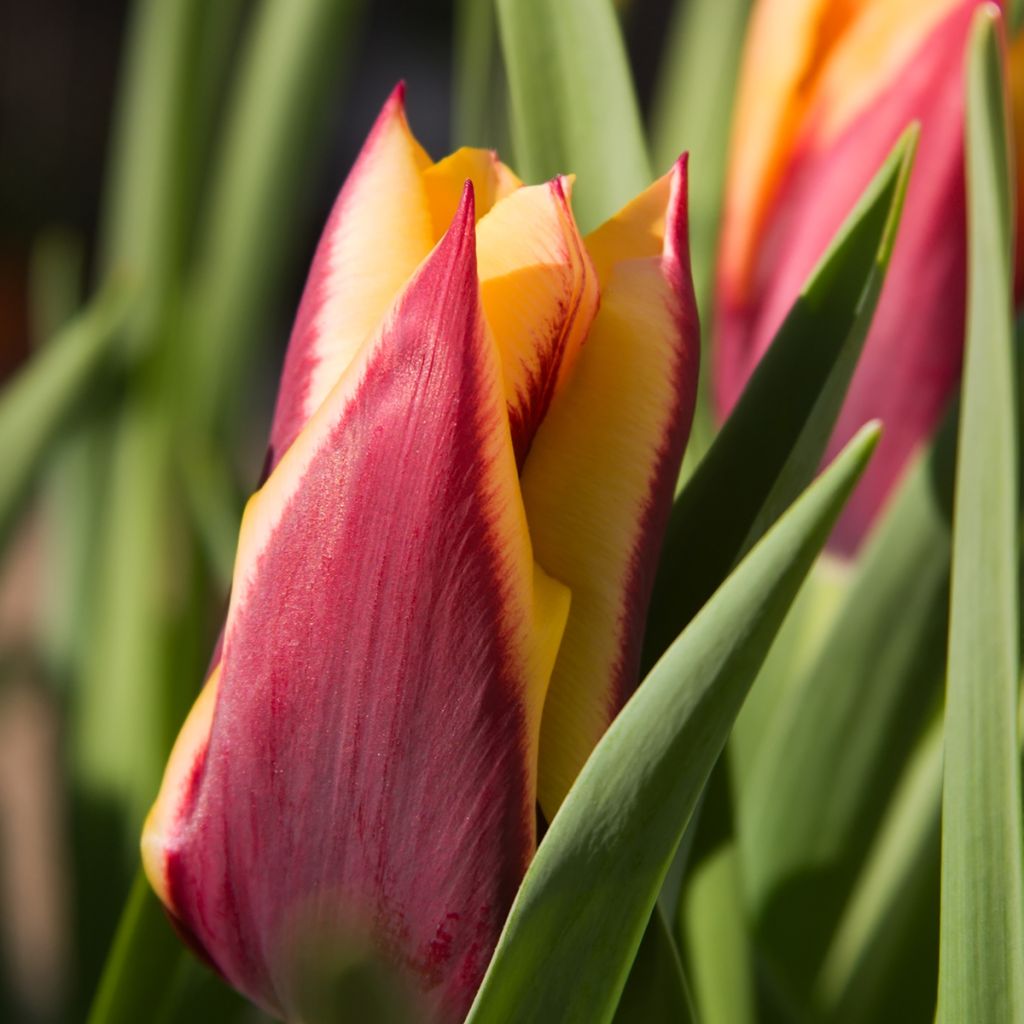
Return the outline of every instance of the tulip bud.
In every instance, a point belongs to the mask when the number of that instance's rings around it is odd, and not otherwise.
[[[920,122],[920,142],[899,232],[879,304],[826,457],[830,460],[864,422],[878,417],[884,424],[882,443],[833,535],[833,548],[854,553],[889,496],[914,450],[932,434],[959,380],[965,319],[966,247],[963,140],[965,50],[972,13],[982,0],[760,0],[754,9],[743,63],[733,135],[718,272],[716,342],[714,357],[715,393],[721,414],[729,412],[819,258],[903,130],[913,121]]]
[[[423,1019],[461,1020],[470,1005],[536,842],[537,804],[550,818],[601,733],[635,686],[645,608],[693,408],[699,345],[687,250],[684,162],[586,240],[576,232],[568,177],[526,188],[488,151],[462,150],[434,164],[409,133],[399,88],[385,106],[332,211],[317,251],[290,341],[271,433],[268,478],[245,509],[223,639],[213,670],[177,741],[141,842],[148,878],[183,933],[230,982],[271,1013],[294,1018],[302,1004],[295,959],[308,936],[366,939],[423,999]]]

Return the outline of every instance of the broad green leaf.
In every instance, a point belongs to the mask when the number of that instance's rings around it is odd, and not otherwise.
[[[665,919],[656,907],[649,920],[616,1010],[614,1024],[695,1024],[698,1020],[678,952]]]
[[[597,226],[647,186],[651,178],[645,139],[621,31],[611,0],[497,0],[501,43],[509,82],[516,171],[528,182],[540,182],[561,173],[576,173],[573,208],[584,232]]]
[[[162,907],[139,868],[119,924],[114,942],[88,1017],[88,1024],[137,1024],[158,1019],[159,1011],[170,996],[188,953],[172,928]]]
[[[328,110],[338,102],[338,78],[355,37],[355,25],[364,0],[261,0],[243,43],[238,74],[228,99],[221,147],[215,157],[192,278],[182,340],[188,347],[189,418],[203,426],[215,418],[227,398],[231,410],[242,394],[247,379],[242,369],[253,360],[253,340],[259,336],[302,217],[297,215],[313,158],[320,150],[314,144]]]
[[[1012,204],[999,16],[992,8],[981,8],[974,18],[968,51],[965,147],[968,203],[968,311],[955,501],[945,723],[940,940],[939,1019],[946,1023],[1001,1024],[1024,1021],[1024,938],[1020,766],[1017,739],[1019,645],[1017,440],[1012,329]]]
[[[894,241],[917,135],[911,128],[900,140],[823,257],[755,371],[733,413],[675,502],[656,580],[647,627],[646,664],[651,665],[719,585],[743,553],[810,480],[820,464],[873,314]]]
[[[942,784],[942,720],[938,716],[917,747],[898,786],[824,958],[813,999],[819,1017],[830,1024],[855,1024],[872,1019],[931,1020],[934,1014],[938,942],[938,894],[940,811]]]
[[[453,68],[452,111],[453,139],[456,146],[490,147],[504,153],[509,143],[508,104],[508,85],[501,56],[494,0],[456,0],[454,12],[455,28],[453,51]]]
[[[595,748],[544,838],[524,880],[468,1020],[473,1024],[514,1020],[596,1024],[611,1020],[660,888],[687,823],[749,687],[798,588],[865,465],[877,438],[877,428],[865,429],[744,560],[661,659]]]
[[[740,836],[748,904],[764,955],[794,999],[806,996],[913,741],[938,693],[943,668],[949,557],[949,496],[947,464],[953,449],[955,413],[950,414],[932,449],[913,466],[857,564],[833,624],[816,656],[784,694],[769,718],[744,781],[740,810]]]
[[[30,358],[29,362],[0,390],[0,432],[8,441],[5,457],[0,468],[0,546],[5,541],[33,480],[42,467],[43,457],[76,407],[81,405],[88,389],[122,337],[124,328],[134,308],[130,293],[123,287],[112,286],[104,290],[87,309],[64,328],[56,337]]]

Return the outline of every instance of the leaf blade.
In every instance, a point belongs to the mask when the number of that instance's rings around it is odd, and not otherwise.
[[[724,427],[675,502],[655,585],[646,637],[646,663],[649,667],[712,593],[743,553],[813,476],[823,455],[867,331],[890,257],[916,142],[916,129],[909,129],[896,146],[812,275]],[[779,394],[788,395],[785,404],[776,401]]]
[[[983,7],[973,21],[968,53],[966,138],[968,209],[968,315],[954,521],[945,732],[940,939],[939,1018],[948,1022],[968,1020],[982,1024],[1024,1020],[1024,923],[1022,885],[1021,789],[1016,735],[1019,641],[1017,558],[1017,426],[1013,392],[1011,201],[1004,85],[998,13]]]
[[[552,823],[517,896],[498,947],[468,1019],[472,1024],[509,1020],[607,1021],[611,1018],[660,887],[687,822],[739,708],[789,604],[868,459],[877,437],[877,428],[867,428],[749,556],[679,638],[605,734]]]
[[[543,0],[497,0],[500,37],[509,81],[513,138],[517,169],[525,181],[538,182],[562,173],[578,174],[573,197],[574,210],[584,233],[601,223],[649,184],[651,177],[643,129],[621,32],[611,0],[561,0],[556,5]]]

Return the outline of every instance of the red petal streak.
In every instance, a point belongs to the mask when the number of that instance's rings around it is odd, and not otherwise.
[[[564,384],[596,314],[599,300],[596,275],[577,229],[566,193],[572,182],[557,177],[544,185],[520,188],[496,204],[478,225],[481,291],[484,310],[500,350],[517,464],[522,464],[556,391]]]
[[[474,245],[472,190],[468,187],[453,225],[248,508],[242,532],[212,731],[194,805],[164,842],[172,903],[182,923],[230,981],[273,1013],[296,1013],[291,958],[304,930],[370,929],[382,950],[425,992],[435,1017],[458,1021],[468,1008],[534,846],[534,713],[529,709],[533,574],[494,346],[480,316]]]

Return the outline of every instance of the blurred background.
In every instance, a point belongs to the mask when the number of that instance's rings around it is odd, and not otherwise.
[[[138,832],[177,726],[199,687],[225,605],[237,524],[245,497],[257,483],[276,382],[292,318],[320,228],[373,119],[396,81],[406,80],[409,121],[429,153],[438,158],[459,144],[500,145],[508,136],[499,80],[491,98],[454,87],[474,59],[501,75],[492,25],[473,26],[473,3],[414,0],[205,0],[91,0],[1,0],[0,5],[0,378],[9,378],[33,351],[53,345],[50,379],[5,420],[0,591],[0,1020],[32,1024],[84,1018],[135,870]],[[619,2],[644,117],[656,118],[667,75],[664,41],[686,16],[683,0]],[[256,1018],[225,990],[211,1001],[212,976],[189,961],[180,1010],[184,1020],[192,992],[221,1020]],[[716,67],[715,101],[728,105],[732,68]],[[35,460],[46,451],[45,471],[31,480],[21,458]],[[726,118],[719,117],[717,146],[724,148]],[[719,188],[713,160],[706,187]]]

